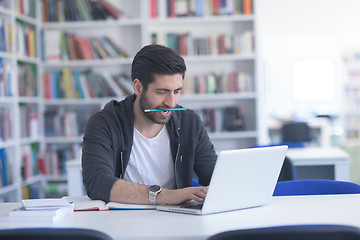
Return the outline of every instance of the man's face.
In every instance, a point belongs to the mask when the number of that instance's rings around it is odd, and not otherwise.
[[[178,103],[183,82],[181,74],[169,75],[162,75],[156,74],[154,82],[149,84],[147,90],[142,92],[140,96],[140,109],[144,114],[146,118],[155,123],[160,124],[166,124],[170,120],[172,113],[171,111],[165,112],[161,111],[157,112],[144,112],[145,109],[164,109],[164,110],[176,107],[177,103]]]

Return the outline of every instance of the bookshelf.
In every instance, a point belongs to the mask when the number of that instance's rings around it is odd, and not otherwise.
[[[184,82],[184,91],[179,103],[197,111],[204,121],[216,150],[250,147],[256,145],[260,134],[258,130],[258,117],[257,72],[257,59],[255,30],[256,26],[253,1],[160,1],[150,1],[150,7],[148,31],[150,35],[150,41],[166,45],[174,49],[184,56],[188,68]]]
[[[20,119],[20,113],[28,113],[29,119],[26,123],[35,127],[30,129],[28,136],[21,137],[19,132],[21,121],[12,125],[11,136],[1,137],[7,140],[0,141],[0,149],[5,149],[8,155],[16,155],[16,164],[12,168],[17,183],[0,189],[0,198],[7,202],[11,191],[15,193],[13,199],[17,200],[30,191],[22,186],[29,185],[43,186],[45,178],[46,185],[45,196],[60,196],[66,193],[66,180],[65,165],[66,161],[80,157],[83,130],[89,116],[99,110],[112,99],[122,100],[132,89],[129,80],[132,58],[141,47],[155,41],[172,47],[183,55],[188,68],[184,82],[184,91],[180,104],[196,110],[208,124],[209,134],[217,150],[249,147],[257,144],[262,131],[259,127],[261,122],[257,74],[256,21],[254,0],[229,1],[135,0],[107,0],[117,10],[103,19],[85,11],[90,1],[70,1],[64,10],[65,0],[51,1],[45,0],[32,2],[35,6],[22,8],[31,12],[35,11],[35,18],[19,13],[18,7],[0,8],[0,16],[15,24],[33,25],[36,50],[36,57],[10,53],[28,53],[26,48],[16,49],[14,44],[10,51],[0,52],[3,64],[8,63],[14,76],[23,75],[36,77],[28,79],[29,85],[36,84],[36,92],[21,97],[17,92],[20,85],[12,83],[13,96],[0,95],[0,115],[8,115],[13,119]],[[28,179],[22,179],[21,174],[24,170],[25,158],[21,155],[30,151],[38,155],[38,169],[28,170],[27,175],[35,175]],[[166,40],[172,39],[181,39],[181,49]],[[96,41],[108,52],[108,56],[102,54]],[[224,8],[221,3],[234,3]],[[208,46],[200,50],[195,46]],[[38,117],[32,117],[32,112],[36,112]],[[224,119],[229,120],[227,124],[223,124]],[[73,53],[64,51],[71,48]],[[195,7],[195,2],[203,4]]]
[[[345,53],[343,58],[344,62],[345,75],[344,82],[344,102],[343,106],[346,106],[343,110],[342,119],[344,131],[344,138],[342,142],[345,146],[352,147],[358,147],[360,144],[360,109],[358,105],[359,100],[360,84],[360,56],[358,51],[354,51]]]
[[[44,183],[44,179],[41,174],[39,164],[40,154],[43,142],[42,131],[42,120],[41,107],[42,101],[40,93],[41,85],[38,80],[39,72],[41,66],[40,54],[38,42],[41,22],[36,18],[36,10],[37,6],[36,1],[29,1],[25,2],[15,1],[4,1],[0,7],[0,103],[0,123],[1,127],[0,142],[0,156],[1,162],[0,175],[1,179],[0,190],[0,201],[18,201],[23,198],[37,198],[43,196],[41,189]]]
[[[66,179],[65,164],[67,160],[80,158],[83,131],[87,120],[92,114],[98,111],[108,102],[112,99],[122,100],[129,90],[120,88],[119,82],[128,81],[127,76],[130,72],[132,57],[144,43],[142,36],[144,31],[144,22],[142,8],[143,0],[130,1],[106,1],[113,6],[113,14],[104,18],[103,14],[97,15],[84,11],[89,8],[90,1],[81,1],[73,2],[65,9],[62,1],[43,1],[42,12],[43,62],[42,66],[44,89],[43,93],[44,103],[44,133],[46,172],[46,179],[50,186],[48,195],[59,196],[66,194]],[[78,18],[69,12],[75,10],[82,13]],[[56,4],[48,7],[55,10],[52,15],[48,10],[47,4]],[[89,9],[100,6],[91,5]]]

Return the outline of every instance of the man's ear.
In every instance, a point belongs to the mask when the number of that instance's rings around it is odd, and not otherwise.
[[[134,91],[136,95],[140,95],[142,93],[143,89],[142,83],[141,83],[139,79],[135,79],[133,82],[133,85]]]

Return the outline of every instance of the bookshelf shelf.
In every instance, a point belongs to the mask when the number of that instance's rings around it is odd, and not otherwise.
[[[187,17],[171,18],[165,17],[167,18],[151,19],[150,22],[153,25],[159,25],[178,24],[202,24],[206,25],[216,23],[230,23],[245,22],[249,22],[254,21],[255,17],[254,15],[241,15],[237,16],[229,15],[227,16],[216,16],[194,17]]]
[[[214,55],[210,55],[190,56],[186,56],[184,57],[186,62],[192,63],[195,62],[210,62],[229,61],[242,61],[249,60],[253,61],[256,59],[255,54],[251,53],[252,54],[232,54]]]
[[[257,132],[255,131],[238,131],[236,132],[223,132],[209,133],[209,136],[213,139],[217,140],[226,139],[232,139],[249,138],[256,138],[257,134]]]
[[[5,97],[1,96],[0,99],[0,106],[5,104],[6,105],[13,103],[14,103],[14,98],[13,96],[7,97],[9,96]]]
[[[55,176],[45,176],[46,180],[52,182],[63,182],[67,181],[67,180],[66,176],[57,176],[53,175]]]
[[[13,54],[6,52],[0,52],[0,58],[7,59],[11,60],[15,58]]]
[[[13,147],[17,145],[17,142],[13,140],[9,140],[5,141],[0,141],[0,146],[1,144],[2,148],[8,148]]]
[[[140,19],[121,19],[117,20],[109,20],[85,22],[71,22],[43,23],[41,27],[45,30],[56,29],[62,30],[75,29],[85,29],[89,28],[93,29],[100,28],[105,28],[103,27],[109,28],[122,27],[141,26],[142,23]]]
[[[38,58],[35,58],[21,55],[17,55],[16,58],[18,62],[22,62],[34,64],[40,64],[41,62],[42,61]]]
[[[0,189],[0,196],[5,196],[11,193],[17,192],[18,190],[18,186],[17,186],[13,184],[12,185],[6,186]]]
[[[130,65],[132,61],[132,59],[128,58],[123,58],[119,59],[113,59],[93,60],[81,60],[61,61],[50,61],[43,64],[44,68],[60,69],[61,68],[74,68],[95,67],[107,67],[123,65]]]
[[[34,18],[18,13],[16,13],[15,16],[16,19],[21,20],[29,24],[35,25],[39,25],[40,21],[38,19]]]
[[[30,178],[25,180],[22,182],[22,186],[26,186],[31,185],[38,183],[43,183],[45,179],[44,176],[39,174],[40,175],[36,175]]]
[[[12,10],[3,8],[4,7],[0,7],[0,15],[7,16],[7,17],[11,17],[13,15]]]
[[[17,98],[19,99],[18,100],[21,104],[22,102],[27,103],[35,103],[39,104],[42,103],[42,99],[38,97],[32,97],[21,96]]]
[[[92,99],[87,98],[85,99],[50,99],[46,101],[47,102],[43,104],[47,106],[56,105],[60,106],[63,105],[99,105],[104,104],[115,98],[90,98]],[[118,97],[115,99],[119,99]]]
[[[32,137],[28,137],[22,138],[20,140],[20,145],[26,145],[36,142],[41,142],[42,138],[43,137],[39,135],[39,136]]]
[[[45,141],[48,143],[55,144],[66,143],[64,144],[71,143],[81,143],[83,139],[82,140],[83,136],[77,136],[73,137],[45,137]]]
[[[223,101],[232,100],[251,99],[255,99],[256,97],[256,93],[216,93],[214,94],[190,94],[192,95],[183,94],[181,98],[181,102],[187,102],[200,101],[202,102],[211,100],[212,101]]]

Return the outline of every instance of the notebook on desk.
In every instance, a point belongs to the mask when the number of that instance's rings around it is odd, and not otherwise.
[[[221,151],[217,160],[205,200],[200,204],[197,202],[190,202],[179,205],[159,205],[155,208],[158,210],[201,215],[255,207],[266,205],[271,200],[281,169],[285,156],[287,150],[287,146],[274,146],[272,147],[267,147],[233,150]]]

